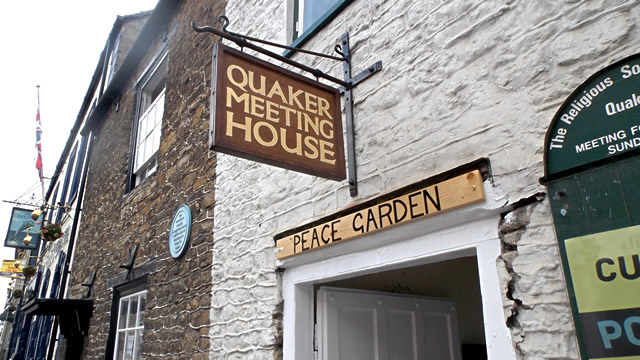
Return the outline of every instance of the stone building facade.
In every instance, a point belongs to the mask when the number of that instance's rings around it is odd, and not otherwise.
[[[346,358],[403,358],[402,351],[448,351],[451,359],[579,359],[580,352],[546,187],[538,181],[544,174],[545,134],[554,115],[572,91],[598,70],[636,52],[639,8],[636,1],[491,1],[475,2],[337,0],[302,26],[303,8],[314,8],[302,0],[258,1],[160,0],[81,131],[92,136],[84,205],[69,283],[69,298],[82,297],[86,280],[97,269],[93,293],[94,309],[82,358],[112,358],[130,334],[144,333],[138,352],[142,358],[277,359],[298,360]],[[194,32],[190,24],[221,26],[216,17],[223,14],[230,18],[229,31],[329,54],[344,33],[349,32],[353,75],[382,60],[382,69],[354,87],[355,162],[358,194],[351,197],[348,180],[332,181],[209,150],[212,85],[212,50],[218,41],[235,48],[234,42]],[[356,216],[404,198],[411,209],[417,191],[427,198],[440,187],[442,197],[462,197],[462,186],[445,185],[457,178],[483,197],[441,210],[440,198],[431,201],[437,211],[409,222],[385,227],[382,212],[366,221],[380,231],[363,231],[349,240],[286,257],[282,241],[326,223]],[[388,303],[408,303],[414,308],[438,308],[448,327],[415,326],[425,340],[407,345],[401,331],[360,314]],[[140,127],[147,84],[164,84],[152,97],[164,96],[158,150],[138,163]],[[174,214],[181,205],[187,205],[193,217],[189,247],[181,257],[172,258],[167,247]],[[130,304],[145,297],[144,325],[121,329],[118,320],[123,298]],[[286,56],[339,78],[343,77],[343,63],[297,53]],[[366,336],[372,325],[389,336],[381,340]],[[247,49],[242,50],[272,63],[276,61]],[[353,308],[373,299],[371,307]],[[367,346],[379,340],[386,348]],[[452,344],[444,350],[432,344]],[[166,67],[165,76],[154,75]]]
[[[113,314],[118,302],[114,298],[119,286],[137,279],[141,268],[146,280],[146,305],[144,311],[144,344],[140,349],[146,358],[207,358],[209,349],[208,330],[211,298],[212,228],[215,174],[215,158],[207,149],[209,87],[204,80],[209,77],[213,39],[194,36],[189,21],[212,22],[223,9],[224,2],[194,1],[184,2],[162,1],[153,12],[114,76],[113,88],[107,87],[103,103],[98,103],[94,114],[83,131],[91,133],[93,145],[83,211],[83,224],[79,233],[70,285],[70,297],[78,297],[85,289],[81,286],[96,268],[98,273],[93,290],[94,310],[83,359],[96,359],[111,356],[118,350],[114,343]],[[141,81],[163,50],[166,54],[166,84],[161,129],[162,137],[157,153],[157,169],[137,184],[128,185],[130,170],[131,139],[136,136],[135,121],[138,117]],[[175,210],[183,204],[190,208],[193,219],[189,249],[177,260],[170,256],[167,245],[169,229]],[[120,266],[127,264],[136,244],[138,248],[130,275]]]

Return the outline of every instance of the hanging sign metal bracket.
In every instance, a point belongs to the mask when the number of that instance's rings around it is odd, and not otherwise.
[[[355,137],[353,111],[353,88],[358,84],[368,78],[375,73],[382,70],[382,61],[378,61],[354,77],[351,76],[351,58],[349,44],[349,38],[348,33],[343,33],[340,44],[335,46],[336,51],[340,51],[345,59],[343,63],[344,79],[350,85],[340,89],[344,96],[344,108],[347,136],[348,181],[349,185],[350,194],[353,198],[358,194],[356,166],[355,159]]]
[[[309,73],[316,77],[324,79],[340,85],[340,90],[344,97],[344,109],[347,133],[347,140],[348,180],[351,197],[358,195],[355,155],[355,150],[353,114],[353,88],[373,74],[382,70],[382,62],[378,61],[354,77],[351,76],[351,58],[348,33],[344,33],[341,38],[340,43],[336,45],[334,49],[340,56],[334,56],[279,44],[264,40],[228,31],[229,19],[221,14],[217,19],[222,25],[222,30],[207,26],[197,26],[193,20],[191,23],[193,30],[197,32],[208,32],[234,42],[241,48],[248,48]],[[323,72],[316,68],[310,67],[268,50],[254,44],[248,41],[257,42],[306,54],[343,62],[344,81]]]

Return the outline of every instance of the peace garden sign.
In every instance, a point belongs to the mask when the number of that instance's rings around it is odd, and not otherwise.
[[[547,185],[553,214],[554,224],[582,359],[638,359],[640,355],[640,191],[640,67],[640,54],[636,54],[606,67],[589,78],[570,95],[556,114],[548,129],[545,141],[545,177],[540,180]]]

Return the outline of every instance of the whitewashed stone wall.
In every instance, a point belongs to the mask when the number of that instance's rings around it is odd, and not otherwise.
[[[554,114],[569,93],[596,70],[638,51],[640,8],[638,1],[517,0],[495,1],[410,1],[356,0],[304,47],[329,53],[344,30],[350,32],[355,75],[377,60],[383,60],[383,72],[360,84],[355,91],[355,119],[359,196],[351,199],[346,181],[337,183],[218,154],[213,261],[212,358],[267,359],[278,353],[281,295],[275,264],[274,234],[484,156],[490,158],[494,185],[513,203],[546,190],[537,181],[543,174],[543,144],[545,132]],[[578,358],[573,330],[547,200],[543,200],[518,211],[526,212],[512,251],[495,260],[503,273],[505,320],[509,319],[518,356],[525,359]],[[285,43],[286,0],[241,1],[227,0],[226,14],[231,20],[230,30]],[[295,59],[341,76],[341,65],[296,54]],[[516,214],[507,214],[503,222],[508,224]],[[510,284],[514,288],[509,298],[505,295]]]

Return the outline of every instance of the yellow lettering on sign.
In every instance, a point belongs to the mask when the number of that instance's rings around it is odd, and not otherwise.
[[[226,136],[241,139],[249,143],[256,143],[265,147],[273,147],[278,146],[290,154],[332,165],[336,165],[335,137],[334,124],[329,101],[322,97],[288,85],[286,94],[277,80],[270,84],[268,78],[263,75],[259,76],[239,65],[233,64],[227,67],[227,75],[230,85],[226,86],[226,104],[227,111]],[[238,109],[238,105],[244,113],[236,118],[233,109]],[[280,101],[292,107],[285,106],[273,101]]]
[[[227,122],[226,135],[233,137],[233,128],[237,128],[244,131],[244,140],[248,142],[252,141],[251,131],[251,127],[252,119],[249,117],[245,116],[245,123],[235,122],[233,119],[235,115],[231,112],[227,112]]]
[[[323,116],[323,114],[328,117],[328,118],[333,120],[333,118],[329,111],[330,105],[327,99],[326,99],[322,97],[318,97],[319,105],[320,115]]]
[[[248,83],[247,73],[245,71],[241,66],[233,64],[227,68],[227,77],[231,83],[245,92],[248,92],[245,88]],[[240,76],[240,80],[239,82],[235,76],[234,78],[234,73],[238,75],[238,71]]]
[[[232,88],[228,87],[227,92],[226,107],[230,109],[233,103],[232,101],[243,104],[244,108],[243,109],[245,113],[249,113],[249,94],[245,93],[241,95],[237,95],[237,94]]]
[[[430,216],[465,205],[484,200],[481,173],[476,170],[424,188],[416,190],[370,207],[353,212],[336,219],[297,232],[291,235],[278,239],[276,247],[280,249],[277,255],[278,260],[333,244],[339,241],[344,241],[363,235],[415,220],[422,217]]]

